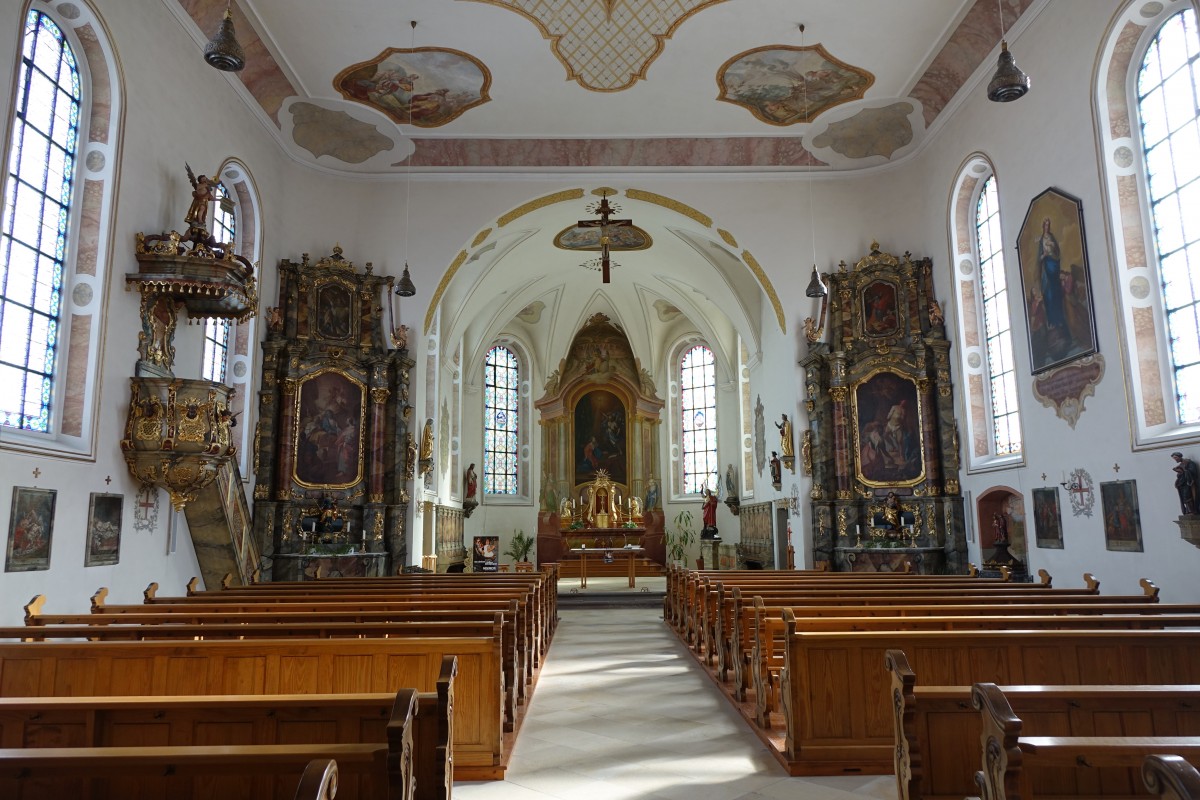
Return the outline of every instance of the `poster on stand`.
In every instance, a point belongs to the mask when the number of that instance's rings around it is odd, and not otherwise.
[[[477,536],[473,538],[474,543],[472,553],[472,572],[498,572],[498,537],[490,536]]]

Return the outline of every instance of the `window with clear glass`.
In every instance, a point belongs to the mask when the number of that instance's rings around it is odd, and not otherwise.
[[[705,485],[716,492],[718,472],[715,361],[712,351],[707,346],[699,345],[686,350],[680,362],[680,406],[682,422],[683,493],[698,494]]]
[[[1166,20],[1147,51],[1138,76],[1137,94],[1144,158],[1153,226],[1176,407],[1180,424],[1200,423],[1200,121],[1198,117],[1200,50],[1195,12],[1190,8]]]
[[[976,241],[980,272],[992,430],[995,456],[1019,455],[1022,449],[1008,297],[996,182],[994,176],[988,178],[979,197],[976,215]]]
[[[515,354],[506,347],[497,346],[490,349],[485,360],[484,403],[484,449],[482,479],[483,494],[518,495],[519,425],[519,363]]]
[[[60,304],[79,137],[81,100],[80,77],[75,56],[61,29],[46,15],[32,9],[26,17],[14,106],[13,132],[4,192],[3,214],[0,230],[0,424],[38,432],[49,432],[59,338]]]
[[[224,383],[229,349],[230,321],[221,319],[207,319],[205,325],[205,335],[202,362],[202,379]],[[236,219],[233,206],[223,185],[218,183],[213,194],[217,202],[214,207],[212,236],[219,242],[232,245],[235,240],[236,228]]]

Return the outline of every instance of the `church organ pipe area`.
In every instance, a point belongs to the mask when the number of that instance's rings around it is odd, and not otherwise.
[[[889,255],[873,243],[871,253],[849,268],[844,261],[834,273],[823,276],[828,288],[819,319],[805,321],[809,352],[800,362],[804,370],[809,429],[802,432],[802,459],[812,478],[810,495],[812,551],[815,561],[838,571],[903,571],[909,563],[914,571],[928,574],[964,572],[967,568],[964,510],[959,483],[959,445],[949,364],[949,347],[941,307],[933,295],[931,260]]]

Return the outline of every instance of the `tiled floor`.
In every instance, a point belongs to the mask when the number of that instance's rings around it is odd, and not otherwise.
[[[662,621],[661,610],[618,609],[562,610],[560,623],[513,752],[505,782],[455,783],[455,800],[547,800],[624,800],[628,799],[735,800],[803,798],[809,800],[895,799],[895,780],[892,776],[809,778],[789,778]]]

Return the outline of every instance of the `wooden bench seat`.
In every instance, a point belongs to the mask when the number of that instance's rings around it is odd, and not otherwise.
[[[337,760],[343,781],[338,797],[366,800],[411,800],[415,787],[412,771],[413,722],[417,706],[416,692],[408,688],[397,693],[383,740],[369,743],[337,743],[327,742],[272,744],[164,745],[0,748],[0,793],[15,800],[52,797],[84,796],[97,800],[158,797],[173,800],[206,799],[211,797],[286,800],[293,797],[297,781],[312,760]]]
[[[0,695],[7,697],[35,697],[121,695],[253,695],[388,692],[402,685],[422,691],[436,691],[444,656],[456,656],[459,664],[454,709],[452,757],[459,778],[496,779],[503,776],[503,681],[500,643],[494,637],[416,638],[389,639],[285,639],[112,642],[56,642],[0,643]]]
[[[890,673],[895,732],[894,765],[900,800],[946,800],[963,797],[975,791],[974,774],[979,768],[979,744],[983,722],[971,704],[972,686],[921,686],[903,651],[887,652],[884,663]],[[1170,736],[1200,734],[1200,708],[1194,708],[1200,685],[1127,685],[1009,685],[1001,688],[1011,707],[1025,722],[1028,733],[1062,736],[1125,735]],[[1107,785],[1135,792],[1140,782],[1135,770],[1106,776]],[[1048,773],[1042,777],[1048,785],[1062,778],[1060,774]]]
[[[993,683],[976,683],[972,690],[972,704],[981,713],[982,735],[978,758],[981,768],[976,775],[976,781],[986,797],[996,800],[1019,797],[1028,800],[1040,797],[1090,797],[1134,794],[1141,784],[1141,767],[1148,756],[1171,753],[1190,760],[1200,759],[1200,736],[1121,736],[1025,736],[1023,720],[1015,713],[1002,690]]]
[[[848,633],[807,633],[788,628],[781,688],[784,734],[782,753],[791,774],[891,774],[893,767],[894,733],[887,672],[880,668],[887,649],[902,649],[914,669],[937,685],[961,685],[981,680],[1010,684],[1143,684],[1200,683],[1200,633],[1169,630],[1074,631],[872,631]],[[784,611],[785,620],[795,623],[790,610]]]

